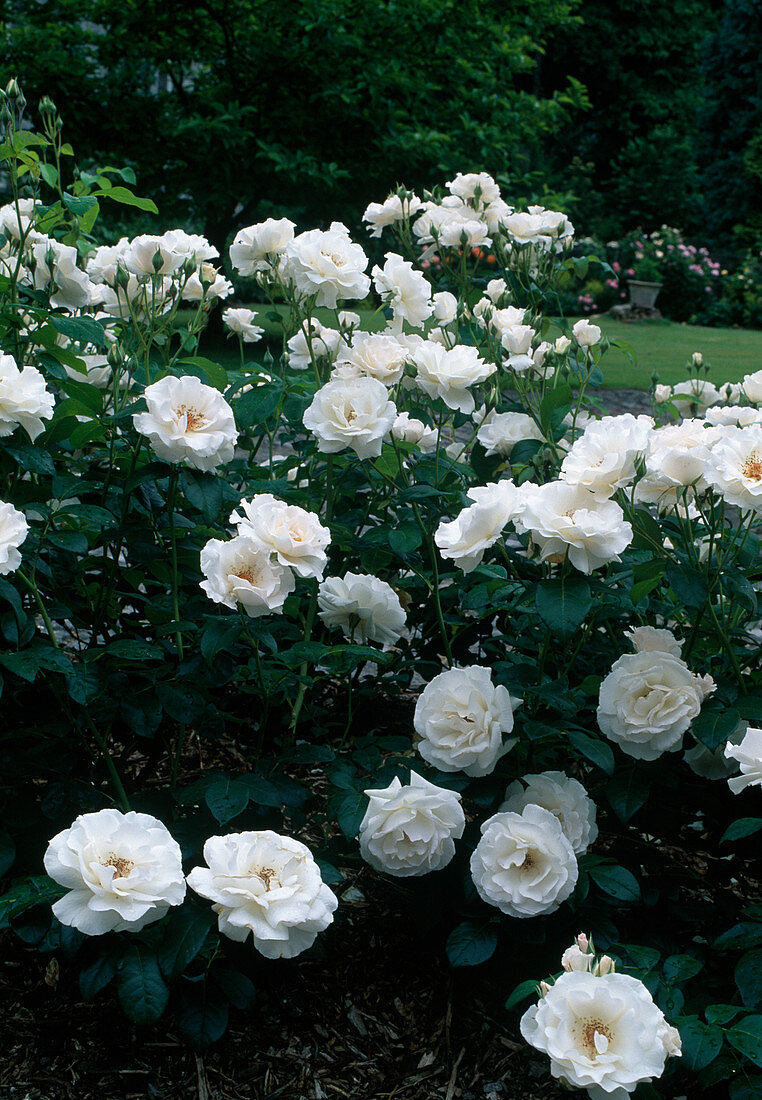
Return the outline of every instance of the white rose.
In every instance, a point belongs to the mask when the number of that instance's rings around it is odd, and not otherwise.
[[[725,756],[729,759],[735,759],[740,765],[741,776],[728,779],[729,787],[735,795],[750,786],[762,786],[762,729],[749,727],[739,746],[729,742],[725,748]]]
[[[539,487],[526,482],[521,488],[522,509],[514,520],[517,530],[529,532],[532,542],[538,547],[541,561],[562,561],[566,555],[575,568],[586,574],[613,561],[619,561],[619,555],[632,541],[632,527],[624,518],[622,510],[616,502],[599,498],[582,487],[556,480]]]
[[[490,669],[474,665],[463,668],[453,668],[438,675],[428,684],[417,700],[414,717],[414,728],[421,739],[417,746],[418,752],[429,763],[445,772],[462,771],[473,778],[491,774],[499,759],[516,744],[516,738],[503,742],[502,735],[512,731],[514,722],[512,701],[507,689],[493,684]]]
[[[754,426],[736,429],[727,428],[711,448],[704,471],[706,481],[726,502],[737,506],[743,510],[750,509],[762,513],[762,426]]]
[[[78,268],[78,253],[75,247],[63,244],[51,238],[43,237],[33,233],[28,239],[31,247],[34,269],[33,281],[35,289],[46,290],[50,293],[50,306],[70,311],[87,307],[93,303],[96,297],[94,286],[86,272]]]
[[[287,341],[289,367],[295,370],[307,370],[312,364],[313,359],[325,358],[333,362],[342,343],[341,333],[337,330],[322,325],[318,320],[313,318],[309,322],[304,321],[298,332]]]
[[[0,206],[0,232],[13,239],[18,241],[22,233],[26,234],[35,219],[35,200],[31,198],[20,198],[16,201]]]
[[[731,426],[736,427],[744,427],[762,423],[762,410],[749,406],[737,406],[725,405],[723,406],[712,406],[706,409],[704,417],[706,423],[715,427]]]
[[[134,428],[149,439],[158,458],[171,463],[187,462],[191,467],[204,471],[210,471],[232,460],[237,436],[233,411],[223,396],[215,389],[202,383],[194,376],[167,376],[146,388],[144,395],[148,407],[147,411],[133,415]]]
[[[657,384],[654,389],[654,401],[658,404],[663,404],[671,400],[672,394],[672,387],[669,385],[661,384]]]
[[[458,172],[453,180],[446,183],[448,191],[459,198],[465,203],[470,203],[477,207],[487,206],[501,198],[500,189],[494,178],[485,172],[463,174]]]
[[[418,445],[422,453],[433,453],[437,447],[438,434],[436,429],[428,426],[418,419],[411,418],[409,413],[403,412],[398,415],[392,426],[392,434],[396,439]]]
[[[578,866],[575,854],[557,818],[549,811],[537,805],[527,805],[522,813],[506,812],[496,813],[481,825],[482,838],[471,856],[471,874],[478,893],[483,900],[509,916],[526,918],[554,912],[573,892],[578,876]]]
[[[665,652],[680,659],[683,642],[678,640],[670,630],[654,628],[649,626],[641,626],[625,631],[625,636],[629,638],[637,652]]]
[[[369,804],[360,826],[359,841],[362,856],[374,869],[398,877],[420,876],[441,869],[450,863],[455,853],[454,841],[462,836],[465,826],[465,818],[458,793],[435,785],[411,770],[409,784],[404,787],[396,777],[387,788],[365,790]]]
[[[251,276],[258,272],[271,270],[274,261],[277,265],[277,257],[281,256],[289,243],[294,240],[295,224],[286,218],[278,219],[268,218],[263,222],[241,229],[236,235],[229,249],[230,260],[233,267],[242,277]]]
[[[468,388],[483,381],[495,372],[495,365],[481,360],[475,347],[460,345],[448,350],[438,343],[425,342],[411,352],[416,368],[416,385],[434,399],[441,398],[449,408],[470,414],[475,408],[474,397]]]
[[[526,310],[513,306],[507,306],[501,309],[495,309],[491,311],[489,322],[490,327],[502,338],[503,334],[512,329],[523,326],[526,315]],[[531,343],[531,336],[528,342]]]
[[[504,803],[500,807],[500,812],[514,811],[520,814],[527,805],[534,804],[550,811],[559,821],[566,837],[577,855],[583,854],[597,837],[596,807],[582,784],[560,771],[548,771],[541,773],[527,775],[511,784],[506,790]]]
[[[563,335],[557,338],[553,346],[555,352],[559,354],[565,354],[571,346],[571,340]]]
[[[124,266],[124,255],[130,243],[128,238],[123,237],[115,246],[101,246],[96,248],[87,255],[86,264],[86,271],[91,280],[96,283],[105,283],[112,286],[116,275],[117,265],[121,261]]]
[[[167,234],[160,236],[144,234],[131,240],[123,255],[123,261],[128,271],[136,275],[165,275],[174,273],[184,262],[188,255],[186,251],[178,247],[176,242]]]
[[[122,813],[114,808],[79,816],[71,826],[57,834],[50,842],[44,857],[45,870],[53,880],[67,889],[69,893],[53,904],[53,913],[62,924],[73,927],[87,935],[100,935],[112,931],[137,931],[161,918],[171,906],[182,904],[186,891],[180,847],[163,824],[151,815],[135,812]]]
[[[381,453],[383,441],[389,433],[397,415],[396,405],[389,400],[387,388],[375,378],[360,377],[347,379],[334,379],[319,389],[303,417],[304,426],[316,436],[320,452],[335,453],[350,447],[361,458],[378,457]]]
[[[84,363],[84,372],[64,363],[64,368],[68,376],[75,380],[84,381],[103,390],[109,388],[112,380],[112,372],[107,355],[81,355],[77,357]],[[126,372],[120,378],[120,388],[127,388],[129,384],[129,378]]]
[[[364,274],[368,260],[361,246],[351,241],[348,229],[342,223],[333,222],[329,230],[311,230],[298,235],[286,245],[284,275],[287,279],[291,279],[302,294],[308,296],[316,295],[316,305],[336,308],[338,300],[351,298],[362,299],[366,297],[370,288],[370,278]]]
[[[280,565],[291,567],[299,577],[321,579],[327,562],[325,549],[330,543],[331,538],[329,529],[322,525],[315,514],[295,505],[290,505],[268,493],[261,493],[249,500],[242,500],[239,506],[242,512],[234,511],[230,517],[230,522],[238,525],[238,533],[253,539],[274,557]]]
[[[337,897],[322,881],[320,870],[308,848],[300,842],[267,830],[210,837],[204,845],[204,858],[208,866],[194,868],[188,876],[188,883],[195,892],[212,901],[220,932],[235,941],[245,941],[251,932],[255,949],[267,958],[293,958],[312,946],[318,934],[329,926],[338,905]]]
[[[466,508],[452,521],[441,521],[434,535],[434,540],[443,558],[453,560],[458,567],[466,573],[473,571],[481,562],[486,550],[498,540],[508,522],[513,519],[519,506],[519,492],[511,480],[504,480],[482,487],[469,489],[468,496],[475,502]]]
[[[643,983],[628,974],[611,973],[598,976],[577,970],[562,973],[537,1004],[526,1011],[520,1022],[521,1034],[528,1043],[549,1055],[551,1076],[574,1088],[586,1088],[591,1100],[624,1100],[639,1084],[662,1076],[667,1056],[681,1054],[680,1036],[676,1029],[670,1026]]]
[[[586,428],[582,436],[575,441],[562,462],[560,478],[570,484],[580,485],[597,495],[609,497],[618,489],[630,484],[635,478],[637,461],[645,452],[654,424],[651,416],[624,414],[619,416],[608,416],[590,423]]]
[[[53,417],[54,400],[53,395],[47,390],[44,377],[36,368],[27,365],[20,371],[12,355],[0,354],[0,437],[10,436],[17,426],[22,426],[32,441],[44,430],[43,420],[49,420]]]
[[[687,419],[681,423],[656,429],[650,434],[645,464],[647,473],[635,486],[635,500],[656,504],[661,509],[675,506],[680,499],[685,499],[684,489],[691,487],[692,493],[699,492],[707,487],[703,477],[711,445],[717,437],[717,431],[706,426],[703,420]]]
[[[502,295],[506,293],[508,289],[506,281],[501,278],[490,280],[487,284],[485,292],[488,299],[495,305],[497,305]]]
[[[711,676],[700,677],[692,673],[681,659],[669,652],[645,650],[634,654],[625,654],[615,662],[600,688],[597,716],[600,730],[628,755],[637,759],[654,760],[667,751],[676,751],[681,747],[683,735],[699,713],[705,696],[715,689]]]
[[[193,272],[187,280],[182,290],[181,300],[195,302],[221,300],[230,296],[233,291],[233,284],[209,264],[202,264],[199,271]]]
[[[740,383],[725,382],[719,386],[720,399],[725,401],[729,404],[736,405],[740,404],[743,394],[743,390]]]
[[[492,411],[483,420],[477,432],[477,439],[484,448],[487,455],[495,455],[508,456],[515,445],[522,440],[544,440],[543,434],[533,417],[527,414],[514,412],[498,413]]]
[[[590,347],[600,342],[602,334],[600,327],[592,324],[585,319],[581,319],[575,323],[572,329],[573,336],[581,347]]]
[[[743,377],[741,385],[744,393],[747,399],[750,403],[755,404],[762,402],[762,369]]]
[[[458,301],[456,297],[449,292],[443,291],[434,294],[432,299],[433,305],[433,314],[436,320],[445,325],[449,324],[456,320],[458,309]]]
[[[243,308],[227,308],[222,315],[222,321],[231,331],[241,336],[244,343],[253,343],[259,341],[264,334],[265,329],[253,323],[258,315],[253,311]]]
[[[395,385],[402,377],[408,352],[394,337],[385,333],[356,333],[351,348],[344,343],[340,346],[336,360],[337,366],[348,365],[356,370],[357,374],[375,378],[388,386]]]
[[[282,612],[285,600],[295,587],[294,577],[290,569],[271,559],[270,551],[259,542],[245,535],[239,535],[227,541],[213,539],[208,541],[201,551],[200,566],[206,579],[200,582],[200,586],[211,600],[233,609],[239,603],[250,617]]]
[[[372,270],[374,284],[383,302],[391,307],[395,321],[407,321],[413,328],[421,328],[434,309],[431,298],[431,287],[423,272],[415,270],[410,262],[405,260],[399,254],[387,253],[383,269],[377,265]]]
[[[321,583],[318,589],[319,616],[329,629],[340,628],[347,640],[357,643],[373,641],[386,645],[394,645],[404,633],[406,617],[398,595],[389,584],[371,575],[348,573],[342,578],[330,577]]]
[[[674,385],[671,399],[672,403],[683,415],[687,415],[694,407],[700,416],[707,407],[716,403],[720,400],[719,392],[715,386],[706,379],[693,378],[685,382]]]
[[[9,503],[0,501],[0,576],[17,570],[22,560],[18,547],[22,545],[28,534],[29,528],[24,514]]]
[[[370,203],[364,212],[362,220],[372,229],[371,236],[375,238],[380,238],[384,228],[413,216],[422,206],[421,200],[414,195],[404,198],[392,193],[383,203]]]

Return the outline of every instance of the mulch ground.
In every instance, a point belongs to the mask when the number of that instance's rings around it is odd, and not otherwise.
[[[151,1029],[138,1029],[125,1018],[114,995],[106,991],[90,1004],[80,1001],[75,971],[63,959],[54,962],[6,935],[0,965],[0,991],[4,1020],[0,1042],[0,1096],[5,1100],[188,1100],[336,1100],[560,1100],[562,1094],[548,1077],[546,1060],[525,1045],[518,1034],[518,1011],[506,1012],[502,1006],[509,991],[488,964],[477,971],[450,970],[439,942],[433,945],[411,927],[404,904],[394,912],[380,908],[389,897],[387,885],[361,875],[344,910],[342,926],[325,932],[323,958],[307,956],[291,962],[262,963],[256,1003],[249,1012],[232,1012],[230,1028],[223,1039],[200,1057],[171,1033],[171,1022]]]

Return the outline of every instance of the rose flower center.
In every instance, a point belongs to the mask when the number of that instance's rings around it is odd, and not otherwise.
[[[762,480],[762,460],[755,448],[747,458],[741,468],[742,475],[751,481],[758,482]]]
[[[105,861],[102,865],[105,867],[113,867],[115,870],[114,878],[122,878],[127,877],[135,866],[134,862],[111,851],[108,855]]]
[[[589,1020],[584,1023],[582,1031],[583,1042],[588,1054],[593,1058],[600,1054],[605,1053],[612,1038],[612,1034],[609,1027],[599,1020]]]
[[[186,418],[186,431],[195,431],[206,425],[207,421],[203,414],[193,407],[188,407],[184,405],[177,410],[177,419],[180,420],[184,415]]]

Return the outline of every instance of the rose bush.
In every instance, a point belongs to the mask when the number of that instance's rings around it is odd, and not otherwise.
[[[559,978],[524,1031],[569,1084],[628,1091],[650,1077],[665,1096],[757,1085],[760,917],[749,850],[762,824],[758,809],[760,679],[758,379],[710,387],[698,362],[686,388],[654,394],[653,417],[605,416],[597,395],[609,345],[595,325],[559,323],[549,305],[581,269],[568,218],[539,206],[514,211],[490,176],[465,173],[420,199],[403,190],[368,209],[366,220],[388,251],[376,268],[340,222],[323,231],[276,219],[240,230],[226,258],[200,237],[175,228],[104,246],[96,234],[101,203],[153,204],[132,194],[130,171],[72,172],[56,111],[45,103],[41,133],[29,130],[17,92],[3,100],[1,158],[10,188],[0,244],[0,624],[4,711],[0,921],[30,945],[69,952],[87,998],[116,983],[126,1011],[144,1025],[166,1015],[199,1048],[224,1032],[230,1005],[251,1005],[259,955],[292,958],[314,944],[340,945],[351,881],[379,869],[402,880],[386,905],[421,902],[427,940],[457,967],[493,959],[495,984],[516,985],[512,1006],[536,991],[533,978],[585,920],[609,960]],[[267,305],[226,314],[238,351],[224,356],[204,330],[231,290],[224,270],[253,279]],[[377,316],[344,312],[371,293]],[[178,844],[193,888],[184,894]],[[227,942],[253,937],[254,952]]]

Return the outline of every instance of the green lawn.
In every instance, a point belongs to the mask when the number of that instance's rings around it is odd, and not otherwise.
[[[604,361],[604,386],[611,388],[650,388],[652,372],[658,371],[660,382],[673,384],[686,379],[685,363],[695,351],[700,351],[711,366],[709,377],[716,385],[728,381],[740,381],[745,375],[762,368],[762,330],[751,330],[701,327],[664,321],[626,323],[603,317],[595,320],[609,340],[623,346],[611,348]],[[374,330],[384,327],[383,315],[380,311],[360,310],[362,328]],[[260,312],[259,324],[271,335],[280,335],[279,325],[263,315],[274,307],[254,305],[250,307]],[[208,349],[231,366],[237,363],[237,344],[230,341],[223,348]],[[317,310],[317,316],[324,324],[335,325],[335,318],[330,310]]]

